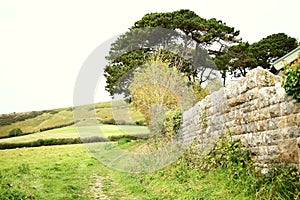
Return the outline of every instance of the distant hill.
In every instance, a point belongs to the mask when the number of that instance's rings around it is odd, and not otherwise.
[[[43,130],[54,127],[59,127],[65,125],[72,124],[74,121],[73,114],[73,110],[71,106],[66,108],[60,108],[48,110],[38,111],[24,112],[18,113],[4,114],[0,115],[0,138],[8,136],[10,131],[17,128],[21,129],[23,133],[27,133],[38,132],[41,130]],[[95,103],[95,112],[97,117],[99,121],[114,121],[113,116],[111,101],[106,102]],[[132,107],[134,106],[129,105],[129,111],[132,118],[133,122],[144,120],[141,114]]]

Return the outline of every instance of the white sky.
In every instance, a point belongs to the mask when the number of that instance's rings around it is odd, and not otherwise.
[[[299,13],[300,0],[186,0],[110,0],[106,1],[98,0],[53,0],[49,1],[43,0],[0,0],[0,109],[0,113],[5,113],[47,109],[61,107],[72,106],[74,86],[78,72],[88,55],[103,42],[115,36],[124,32],[145,14],[151,12],[175,11],[181,9],[189,9],[194,11],[200,16],[206,18],[216,18],[221,20],[241,31],[241,36],[244,41],[254,42],[273,33],[283,32],[298,39],[300,38]],[[102,77],[95,100],[96,101],[110,100],[104,90],[104,83]]]

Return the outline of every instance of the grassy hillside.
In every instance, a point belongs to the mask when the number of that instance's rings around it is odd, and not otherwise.
[[[74,121],[73,116],[72,108],[62,108],[49,110],[18,113],[0,115],[0,137],[7,136],[11,130],[16,128],[20,128],[23,133],[33,132],[37,132],[44,128],[53,127],[59,125],[66,124]],[[95,112],[97,117],[99,121],[104,120],[109,120],[113,118],[113,114],[112,109],[111,102],[103,102],[95,104]],[[133,122],[138,121],[143,119],[142,115],[138,112],[131,106],[129,106],[129,111],[132,118]]]
[[[33,148],[25,148],[6,150],[0,150],[0,200],[13,199],[83,199],[155,199],[159,200],[170,199],[234,199],[238,200],[243,199],[299,199],[300,192],[299,187],[300,173],[294,170],[281,170],[284,168],[277,168],[265,175],[252,171],[248,171],[252,168],[244,168],[240,165],[232,165],[228,167],[220,167],[202,170],[187,159],[178,159],[178,161],[164,168],[154,172],[141,174],[121,172],[107,167],[92,156],[82,144],[76,145],[70,145],[48,146]],[[121,148],[140,153],[140,146],[145,144],[143,139],[124,143],[115,143]],[[209,162],[215,162],[211,159]]]
[[[136,174],[121,172],[107,167],[92,156],[82,144],[72,145],[49,146],[34,148],[26,148],[6,150],[0,150],[0,199],[78,199],[110,199],[114,200],[123,199],[152,199],[161,200],[170,199],[174,200],[181,199],[206,199],[210,200],[217,199],[224,200],[285,199],[291,199],[284,196],[279,196],[271,190],[279,186],[273,183],[285,183],[276,180],[281,178],[277,175],[272,182],[260,183],[261,187],[258,188],[257,192],[249,193],[249,187],[255,187],[251,174],[232,179],[233,173],[227,168],[222,168],[206,171],[197,170],[196,168],[190,168],[185,164],[179,161],[157,171],[144,174]],[[133,151],[138,151],[141,141],[134,141],[121,145],[120,148],[129,149]],[[296,192],[293,199],[299,199]],[[282,174],[282,178],[288,174]]]
[[[195,170],[183,171],[180,165],[175,164],[159,171],[148,174],[129,174],[110,169],[105,166],[92,157],[82,145],[63,145],[59,146],[5,150],[0,150],[0,199],[106,199],[142,199],[255,199],[245,194],[240,186],[234,187],[227,182],[226,177],[226,172],[222,172],[202,173]]]
[[[78,133],[76,128],[73,124],[73,126],[71,126],[60,128],[32,134],[22,136],[6,138],[0,139],[0,143],[15,143],[28,142],[35,141],[39,139],[61,138],[76,138],[80,137],[79,133]],[[134,134],[142,134],[150,132],[146,126],[138,126],[122,125],[118,126],[112,125],[100,125],[100,128],[102,132],[103,132],[105,136],[117,135]],[[88,132],[92,127],[82,127],[85,128]]]

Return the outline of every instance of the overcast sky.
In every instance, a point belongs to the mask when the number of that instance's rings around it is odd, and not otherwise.
[[[299,15],[300,0],[177,0],[110,0],[106,1],[96,0],[53,0],[49,1],[43,0],[0,0],[0,103],[0,113],[5,113],[46,109],[69,106],[73,106],[73,94],[76,78],[83,63],[90,53],[105,41],[119,34],[123,33],[145,14],[151,12],[158,12],[173,11],[181,9],[189,9],[194,11],[200,16],[206,18],[216,18],[221,20],[241,31],[241,36],[244,41],[255,42],[271,34],[282,32],[298,39],[300,38]],[[109,100],[108,95],[104,91],[104,82],[99,73],[101,80],[95,100],[95,102]]]

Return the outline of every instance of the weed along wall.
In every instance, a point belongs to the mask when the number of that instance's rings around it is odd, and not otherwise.
[[[214,144],[219,137],[226,133],[230,132],[232,139],[241,139],[242,143],[251,150],[253,156],[257,163],[261,165],[265,165],[276,159],[280,158],[284,161],[300,165],[300,103],[298,103],[291,97],[286,95],[285,91],[281,86],[281,77],[276,76],[261,68],[257,68],[250,71],[247,76],[235,82],[233,82],[208,96],[183,114],[183,136],[184,140],[189,141],[196,137],[199,142],[199,153],[207,152]]]

